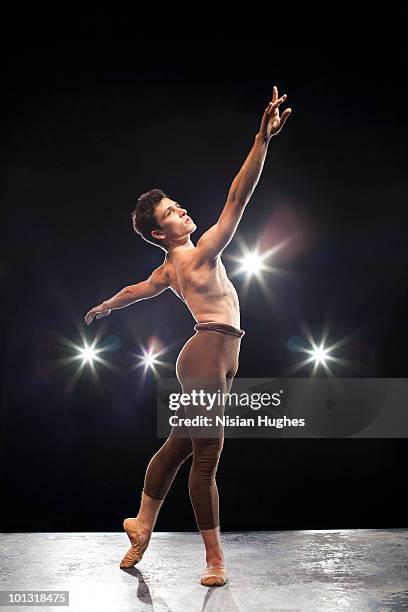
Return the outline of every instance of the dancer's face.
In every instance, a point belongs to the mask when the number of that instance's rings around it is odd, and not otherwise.
[[[161,230],[153,230],[152,235],[157,238],[164,238],[169,241],[180,241],[180,239],[187,238],[194,232],[197,227],[187,213],[186,209],[181,206],[178,202],[168,198],[163,198],[155,210],[155,215]]]

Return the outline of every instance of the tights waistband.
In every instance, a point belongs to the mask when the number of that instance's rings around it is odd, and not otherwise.
[[[194,327],[194,331],[205,330],[212,330],[221,332],[230,335],[236,336],[240,338],[245,335],[245,331],[235,327],[228,324],[215,322],[210,321],[210,322],[197,323]]]

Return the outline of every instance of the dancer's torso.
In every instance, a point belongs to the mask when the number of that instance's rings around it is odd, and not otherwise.
[[[214,261],[198,265],[194,256],[194,251],[183,254],[173,255],[171,260],[166,258],[163,266],[172,290],[188,307],[197,322],[215,321],[228,324],[240,329],[240,312],[238,296],[234,286],[228,278],[220,256]]]

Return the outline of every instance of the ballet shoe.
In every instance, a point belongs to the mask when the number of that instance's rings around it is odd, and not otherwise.
[[[226,570],[225,566],[219,567],[209,565],[203,573],[201,577],[201,584],[205,586],[221,586],[225,584],[227,580]]]
[[[141,549],[139,531],[139,526],[138,519],[132,518],[128,518],[123,521],[123,527],[127,534],[131,542],[131,546],[123,558],[120,564],[120,569],[128,569],[132,567],[136,564],[141,560],[143,556],[144,550]]]

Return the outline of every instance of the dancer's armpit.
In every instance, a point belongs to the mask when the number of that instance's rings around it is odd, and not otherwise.
[[[197,244],[197,257],[202,262],[212,260],[221,255],[222,251],[226,248],[233,237],[246,207],[238,201],[229,198],[226,203],[217,223],[210,228],[200,239]]]

